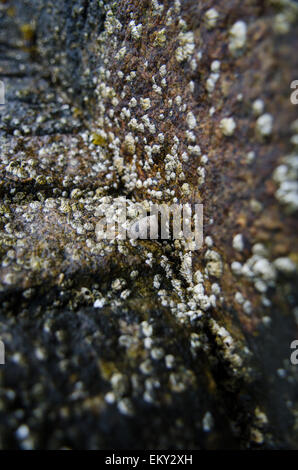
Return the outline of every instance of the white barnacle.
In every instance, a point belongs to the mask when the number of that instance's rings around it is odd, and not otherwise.
[[[193,71],[195,71],[196,70],[198,65],[196,59],[192,59],[190,62],[190,66],[192,70]]]
[[[195,85],[194,81],[191,80],[189,83],[189,88],[191,92],[192,93],[193,93],[195,89]]]
[[[128,398],[124,398],[120,400],[117,405],[118,409],[121,414],[128,415],[128,416],[133,415],[134,411],[132,403],[130,399]]]
[[[202,425],[204,432],[209,432],[212,430],[214,423],[214,421],[211,413],[210,412],[206,412],[203,418]]]
[[[205,238],[205,243],[210,249],[213,245],[213,241],[212,237],[208,236]]]
[[[199,145],[191,146],[190,144],[188,147],[188,150],[191,155],[200,156],[201,154],[201,149]]]
[[[129,103],[129,107],[136,107],[137,103],[137,102],[136,98],[132,97]]]
[[[296,269],[296,265],[290,258],[286,257],[280,257],[275,260],[274,263],[273,263],[276,269],[283,274],[288,275],[295,273]]]
[[[153,44],[156,47],[163,47],[166,42],[167,37],[166,36],[166,30],[167,29],[163,28],[157,32],[155,36],[155,38]]]
[[[140,98],[140,102],[143,109],[146,110],[150,108],[151,106],[151,102],[149,98]]]
[[[142,24],[135,25],[135,21],[132,20],[129,24],[131,31],[131,37],[136,40],[140,38],[141,37],[142,29],[143,28]]]
[[[127,151],[129,154],[133,154],[135,151],[135,140],[132,134],[130,133],[125,136],[125,147]]]
[[[259,116],[263,113],[264,109],[264,101],[261,99],[257,99],[253,102],[252,107],[254,115]]]
[[[121,59],[125,56],[126,52],[126,48],[125,46],[121,48],[118,52],[115,57],[117,60]]]
[[[286,34],[290,31],[291,27],[291,15],[289,14],[280,13],[275,16],[274,21],[273,27],[275,32],[280,35]]]
[[[157,137],[158,137],[159,142],[162,144],[164,141],[164,134],[163,133],[159,133]]]
[[[105,303],[106,299],[105,301],[105,298],[100,298],[102,299],[98,299],[94,302],[93,307],[95,308],[99,308],[99,309],[103,307]]]
[[[242,264],[236,261],[235,261],[231,263],[231,267],[232,271],[235,275],[241,275],[242,271]]]
[[[193,53],[195,48],[194,37],[194,33],[192,32],[187,32],[185,33],[180,33],[178,37],[180,45],[176,50],[175,55],[176,59],[178,62],[182,62],[190,57]]]
[[[252,267],[253,272],[256,276],[260,276],[263,280],[268,282],[270,281],[274,281],[276,277],[276,271],[274,266],[265,258],[261,258],[256,261]]]
[[[208,29],[210,29],[214,28],[219,17],[218,11],[213,8],[210,8],[210,9],[206,11],[205,16],[206,24]]]
[[[230,52],[233,54],[237,53],[243,49],[245,45],[247,37],[247,26],[245,22],[240,20],[239,19],[232,27],[229,32],[230,37],[229,48]]]
[[[222,276],[223,272],[223,263],[220,255],[218,252],[209,249],[205,254],[205,259],[207,260],[207,264],[206,267],[209,274],[214,277],[219,278]]]
[[[256,156],[256,153],[253,151],[251,151],[247,153],[245,157],[245,159],[248,164],[254,161]]]
[[[162,94],[162,90],[161,87],[157,86],[159,85],[153,84],[152,88],[155,93],[156,91],[156,93],[161,95]]]
[[[189,128],[189,129],[193,129],[195,128],[197,123],[196,120],[196,119],[193,113],[191,112],[190,111],[187,115],[186,120],[187,120],[187,124]]]
[[[214,60],[211,64],[211,71],[214,72],[219,72],[221,64],[222,63],[218,60]]]
[[[237,291],[239,292],[236,292],[235,297],[235,301],[239,304],[243,304],[245,300],[244,299],[244,298],[241,292]]]
[[[181,188],[183,194],[187,196],[188,195],[189,195],[191,191],[190,190],[189,184],[188,183],[184,183]]]
[[[243,305],[243,310],[246,315],[251,315],[252,311],[252,305],[250,301],[246,300]]]
[[[203,184],[205,180],[205,176],[206,172],[204,167],[199,167],[198,166],[197,171],[199,177],[198,180],[198,184],[201,185]]]
[[[267,113],[265,113],[259,117],[256,123],[256,130],[259,135],[263,137],[267,137],[271,135],[273,126],[273,118],[271,114]]]
[[[27,425],[23,424],[16,430],[16,435],[18,439],[22,440],[26,439],[29,435],[30,431]]]
[[[163,77],[165,77],[167,72],[166,67],[166,65],[162,65],[159,70],[160,75]]]
[[[185,133],[186,136],[189,143],[195,143],[196,139],[195,134],[191,131],[187,130]]]
[[[219,78],[219,73],[211,73],[207,80],[206,79],[206,84],[205,86],[208,93],[212,93],[214,90],[217,82]]]
[[[233,241],[233,248],[238,251],[240,252],[243,251],[244,247],[244,243],[243,236],[242,234],[238,234],[234,236]]]
[[[152,0],[152,4],[153,10],[155,13],[155,14],[159,14],[163,11],[164,7],[163,5],[159,4],[157,0]]]
[[[220,123],[220,127],[222,131],[223,134],[228,137],[233,135],[236,128],[236,124],[234,118],[230,117],[228,118],[223,118]]]
[[[273,174],[273,178],[275,182],[279,185],[279,189],[276,191],[275,196],[281,204],[285,205],[287,212],[292,213],[296,211],[298,207],[298,183],[297,179],[298,173],[298,156],[294,154],[284,157],[284,163],[276,168]]]

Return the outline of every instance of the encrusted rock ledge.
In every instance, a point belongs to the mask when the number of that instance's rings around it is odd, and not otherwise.
[[[298,367],[290,363],[290,345],[298,333],[297,281],[298,137],[297,107],[291,103],[291,82],[298,78],[297,3],[288,0],[138,1],[39,1],[0,1],[0,78],[6,85],[6,105],[0,109],[0,199],[0,337],[6,348],[6,364],[0,367],[0,447],[5,448],[37,449],[44,448],[162,448],[193,449],[246,448],[298,448]],[[136,240],[97,241],[95,229],[100,206],[125,199],[132,208],[134,202],[204,203],[204,247],[191,253],[184,241]]]

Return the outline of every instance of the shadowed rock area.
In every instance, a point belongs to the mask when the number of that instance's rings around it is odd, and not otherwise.
[[[297,302],[298,118],[290,84],[298,78],[297,2],[288,0],[128,1],[68,0],[0,1],[0,80],[5,84],[5,105],[0,107],[0,338],[5,346],[5,364],[0,366],[0,448],[11,449],[298,449],[298,366],[291,362],[291,343],[298,338],[298,306]],[[193,252],[186,240],[97,239],[98,213],[106,206],[126,202],[130,221],[135,220],[135,202],[148,211],[148,204],[204,204],[204,245]]]

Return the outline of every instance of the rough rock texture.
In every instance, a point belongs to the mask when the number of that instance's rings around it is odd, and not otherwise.
[[[290,102],[292,80],[298,79],[297,3],[285,0],[141,1],[39,1],[1,1],[0,6],[0,78],[6,84],[6,105],[1,107],[0,256],[0,337],[6,346],[6,364],[0,367],[0,444],[2,448],[205,448],[298,448],[298,368],[290,363],[290,344],[297,336],[297,214],[298,204],[297,107]],[[204,203],[204,247],[191,253],[183,241],[137,240],[98,241],[95,234],[97,211],[103,203],[124,200],[130,203],[147,201],[173,203]]]

